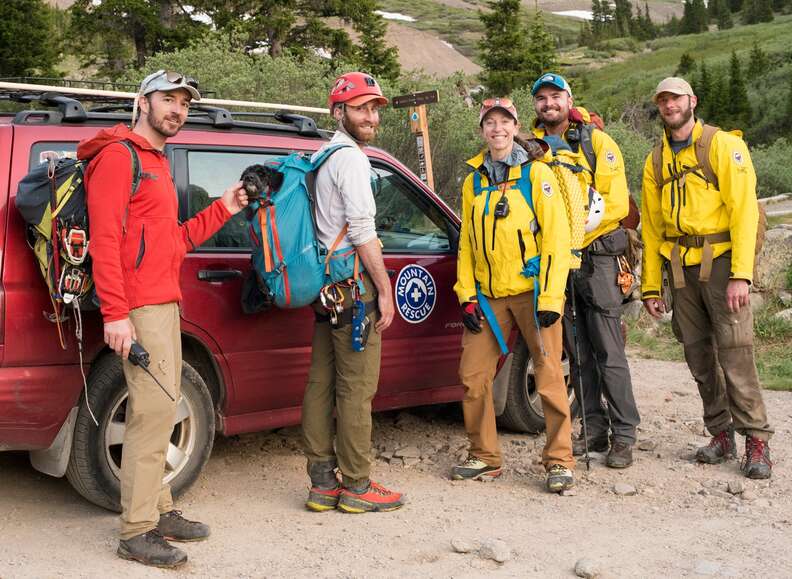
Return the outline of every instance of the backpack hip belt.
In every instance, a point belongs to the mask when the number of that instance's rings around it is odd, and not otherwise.
[[[712,245],[718,243],[722,243],[731,241],[730,231],[724,231],[716,233],[703,235],[687,235],[676,237],[666,237],[665,240],[673,242],[670,261],[674,286],[677,290],[685,287],[684,273],[680,253],[680,247],[691,248],[703,248],[700,268],[699,281],[706,283],[710,278],[714,253]]]

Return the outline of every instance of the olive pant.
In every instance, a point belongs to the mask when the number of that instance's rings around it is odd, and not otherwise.
[[[542,402],[546,428],[546,442],[543,454],[543,462],[546,468],[556,463],[573,469],[575,464],[572,453],[570,407],[561,364],[562,340],[562,323],[558,321],[550,327],[541,329],[541,339],[534,320],[533,292],[526,292],[518,295],[490,299],[489,302],[497,319],[504,337],[508,337],[515,322],[528,347],[534,366],[536,387]],[[465,426],[470,442],[470,454],[491,466],[502,466],[502,456],[497,434],[492,388],[500,352],[499,346],[488,324],[484,321],[482,332],[475,334],[465,329],[462,341],[463,349],[459,373],[465,389],[465,396],[462,402]]]
[[[163,483],[166,455],[176,415],[176,405],[141,368],[124,361],[123,368],[129,394],[126,410],[126,428],[124,436],[121,470],[121,539],[125,540],[153,529],[158,525],[159,515],[174,509],[169,485]],[[150,355],[149,369],[177,401],[180,394],[182,359],[179,310],[178,303],[142,306],[131,311],[129,316],[134,326],[138,342]]]
[[[621,329],[621,311],[622,293],[616,282],[618,271],[617,257],[612,255],[596,255],[587,251],[580,269],[569,272],[576,311],[575,328],[572,322],[572,296],[567,297],[564,318],[564,339],[570,364],[570,378],[577,391],[579,384],[578,372],[582,372],[583,391],[581,398],[586,413],[587,431],[590,438],[606,437],[611,430],[613,440],[633,445],[636,440],[636,427],[641,421],[634,397],[630,371],[625,352],[625,346]],[[575,338],[580,355],[580,361],[576,359]],[[603,394],[607,404],[607,410],[602,403]]]
[[[330,486],[335,483],[334,469],[337,465],[342,474],[344,487],[358,488],[366,486],[370,477],[371,461],[372,400],[376,393],[379,379],[381,348],[381,335],[372,328],[379,315],[375,312],[369,315],[372,324],[365,350],[357,353],[352,347],[352,325],[348,323],[335,330],[328,321],[315,323],[312,345],[311,367],[302,407],[302,425],[304,450],[308,464],[308,472],[315,486]],[[363,276],[367,292],[361,297],[365,303],[375,300],[377,294],[367,275]],[[344,304],[352,304],[348,290],[344,289]],[[315,304],[315,311],[324,312],[321,307]]]
[[[683,344],[686,361],[697,384],[703,402],[705,426],[714,437],[732,425],[742,434],[750,434],[767,441],[773,432],[768,421],[754,360],[753,345],[753,317],[750,305],[741,307],[739,311],[732,313],[727,308],[726,291],[731,269],[731,253],[727,253],[713,260],[712,270],[709,283],[699,282],[700,265],[684,267],[685,287],[676,289],[671,282],[673,301],[673,329],[676,337]]]

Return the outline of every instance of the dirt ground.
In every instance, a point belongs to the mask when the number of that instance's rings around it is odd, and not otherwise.
[[[683,363],[630,359],[641,414],[640,445],[633,468],[622,471],[607,470],[598,454],[589,473],[579,464],[578,486],[573,497],[545,494],[538,459],[544,437],[502,435],[507,467],[502,478],[493,483],[451,482],[446,475],[465,445],[458,405],[379,414],[375,421],[374,444],[384,456],[376,461],[375,478],[407,493],[409,502],[401,511],[383,514],[349,515],[335,511],[316,515],[303,508],[307,484],[296,428],[217,440],[211,460],[197,483],[177,504],[186,514],[213,525],[209,542],[185,545],[191,561],[175,572],[152,569],[115,558],[117,516],[86,503],[63,481],[34,472],[23,453],[0,453],[0,575],[1,579],[61,577],[522,577],[574,577],[575,562],[585,557],[606,577],[792,577],[792,507],[790,473],[792,421],[792,393],[764,392],[776,434],[771,443],[776,464],[772,481],[749,481],[740,475],[737,462],[705,467],[693,462],[693,449],[705,442],[699,398]],[[490,544],[505,562],[497,563],[482,552],[456,553],[451,543]],[[613,490],[617,483],[632,485],[638,494],[620,497]],[[391,452],[414,446],[396,454],[418,454],[422,457],[385,461]]]

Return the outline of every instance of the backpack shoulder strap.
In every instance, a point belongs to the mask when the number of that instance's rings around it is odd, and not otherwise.
[[[661,140],[652,148],[652,164],[655,182],[656,182],[658,190],[662,190],[663,184],[664,185],[662,167],[663,145],[662,137]]]
[[[474,196],[480,195],[482,191],[481,176],[480,172],[477,170],[473,172],[473,186]]]
[[[532,193],[532,185],[530,177],[532,162],[529,161],[521,166],[521,174],[520,178],[517,182],[517,186],[522,194],[534,215],[535,211]]]
[[[580,128],[580,146],[587,161],[592,174],[596,172],[597,159],[593,144],[593,132],[596,127],[592,124],[582,124]]]
[[[139,188],[142,177],[142,170],[139,157],[133,145],[127,140],[123,140],[119,142],[129,151],[131,158],[132,184],[130,196],[134,195]]]
[[[719,127],[705,124],[701,135],[695,144],[695,153],[697,162],[708,182],[712,183],[719,190],[719,185],[718,178],[710,161],[710,152],[713,139],[716,133],[721,130]]]
[[[312,163],[312,170],[317,171],[326,160],[334,153],[341,149],[352,147],[348,144],[338,144],[331,146],[327,147]]]

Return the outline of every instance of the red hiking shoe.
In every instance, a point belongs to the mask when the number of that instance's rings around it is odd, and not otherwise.
[[[310,510],[317,512],[321,512],[334,509],[337,507],[342,490],[341,484],[332,489],[321,489],[318,487],[311,487],[308,498],[306,502],[306,507]]]
[[[367,489],[361,493],[357,493],[349,489],[343,489],[338,503],[338,509],[348,513],[380,512],[393,511],[403,506],[405,501],[403,494],[391,491],[376,483],[371,481]]]

